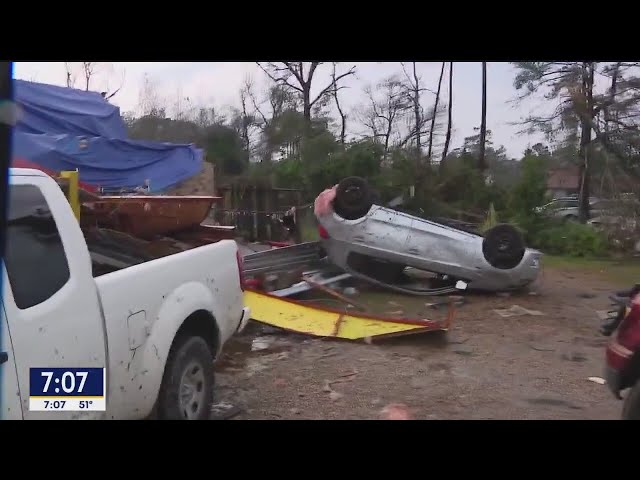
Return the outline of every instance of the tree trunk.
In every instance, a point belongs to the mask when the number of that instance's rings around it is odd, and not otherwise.
[[[421,138],[422,118],[420,106],[420,94],[419,81],[416,69],[416,62],[413,63],[414,90],[414,96],[413,100],[416,135],[416,165],[417,173],[420,174],[421,170],[421,165],[422,147]]]
[[[444,74],[445,66],[445,62],[443,62],[442,65],[435,99],[433,116],[431,122],[429,137],[428,155],[427,156],[428,165],[430,166],[431,162],[433,142],[434,133],[436,122],[437,112],[438,108],[442,82]]]
[[[310,98],[310,94],[309,90],[305,88],[303,95],[303,114],[307,129],[311,130],[310,129],[311,123],[311,111]]]
[[[443,153],[439,168],[441,174],[444,172],[445,160],[448,153],[451,138],[452,128],[452,115],[453,93],[453,62],[449,62],[449,87],[448,110],[448,120],[447,129]]]
[[[336,64],[334,61],[333,66],[333,72],[332,76],[333,84],[333,95],[336,106],[341,119],[341,123],[340,142],[343,148],[346,142],[346,127],[347,117],[342,108],[339,101],[338,92],[338,88],[336,78]]]
[[[480,138],[480,152],[478,162],[478,167],[481,172],[483,172],[487,169],[485,158],[486,136],[486,89],[487,85],[486,68],[486,62],[482,62],[482,111],[481,115]]]
[[[581,122],[580,155],[581,162],[580,169],[580,174],[579,213],[579,222],[586,223],[590,216],[589,208],[590,186],[590,169],[589,160],[592,135],[591,136],[592,127],[591,123],[593,118],[594,111],[593,100],[594,66],[593,62],[584,62],[582,70],[582,90],[584,102],[583,110]]]
[[[603,108],[604,126],[604,133],[607,138],[610,138],[611,128],[611,122],[613,119],[611,118],[610,109],[614,104],[615,102],[617,91],[617,82],[619,74],[620,64],[622,62],[617,62],[612,71],[612,76],[610,89],[609,93],[608,104]]]

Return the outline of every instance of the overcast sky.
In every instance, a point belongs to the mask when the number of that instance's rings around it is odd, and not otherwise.
[[[238,92],[247,76],[251,77],[260,91],[268,85],[268,79],[255,63],[247,62],[127,62],[99,63],[90,89],[100,91],[113,90],[122,84],[122,88],[111,101],[119,106],[122,112],[135,111],[138,105],[138,100],[145,73],[169,106],[174,103],[177,96],[188,97],[193,105],[222,108],[239,104]],[[540,136],[518,135],[519,127],[508,125],[528,115],[531,104],[518,106],[508,102],[516,96],[513,86],[514,70],[507,62],[488,63],[487,128],[493,131],[494,144],[505,146],[510,156],[519,158],[526,147],[541,140]],[[454,63],[453,110],[454,133],[452,143],[453,148],[460,146],[464,137],[474,134],[474,127],[479,127],[481,114],[481,64],[477,62],[464,63]],[[349,79],[343,84],[349,88],[340,92],[348,109],[365,100],[363,88],[396,73],[403,74],[400,62],[343,63],[337,66],[343,71],[352,65],[357,66],[357,77]],[[15,78],[65,86],[66,78],[64,62],[15,62]],[[436,91],[441,63],[418,63],[419,74],[428,87]],[[328,63],[319,67],[314,82],[316,92],[327,84],[332,65]],[[81,88],[83,81],[79,63],[72,63],[77,74],[76,87]],[[352,121],[349,129],[350,133],[359,133],[362,129]],[[446,99],[448,95],[448,83],[445,75],[442,98]]]

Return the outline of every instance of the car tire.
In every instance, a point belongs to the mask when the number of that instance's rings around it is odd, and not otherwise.
[[[622,420],[640,420],[640,380],[635,385],[635,386],[630,389],[625,399],[622,414]]]
[[[165,370],[158,400],[158,418],[168,420],[208,420],[210,416],[213,402],[214,378],[214,359],[210,348],[206,341],[200,336],[184,336],[176,339],[170,351]]]
[[[485,233],[482,247],[484,256],[487,262],[495,268],[506,270],[514,268],[521,262],[525,252],[525,243],[521,234],[514,226],[506,224],[500,224],[491,228]]]
[[[348,220],[355,220],[364,217],[370,210],[374,202],[374,193],[364,178],[352,176],[344,179],[338,184],[336,191],[336,196],[333,203],[333,207],[336,214],[341,217]]]

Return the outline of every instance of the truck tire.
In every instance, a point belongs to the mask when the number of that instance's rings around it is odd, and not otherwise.
[[[506,224],[499,224],[488,230],[484,236],[482,248],[485,259],[489,264],[495,268],[507,270],[514,268],[519,264],[524,256],[525,250],[525,245],[523,237],[520,233],[514,226]]]
[[[336,196],[333,203],[333,207],[336,214],[341,217],[348,220],[355,220],[364,217],[370,210],[374,202],[374,195],[371,188],[365,179],[353,176],[343,179],[338,185],[336,191]]]
[[[170,351],[158,399],[158,415],[160,419],[173,420],[208,420],[210,416],[213,402],[214,378],[214,359],[209,346],[203,338],[198,336],[184,336],[176,339]]]
[[[629,391],[625,399],[623,408],[622,417],[623,420],[640,420],[640,381],[637,381],[635,385]]]

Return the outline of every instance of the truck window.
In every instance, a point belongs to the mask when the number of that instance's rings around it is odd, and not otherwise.
[[[26,309],[46,301],[64,286],[70,278],[70,272],[62,241],[46,200],[39,188],[31,185],[11,185],[9,189],[9,208],[7,226],[5,264],[10,285],[16,305],[21,309]]]

